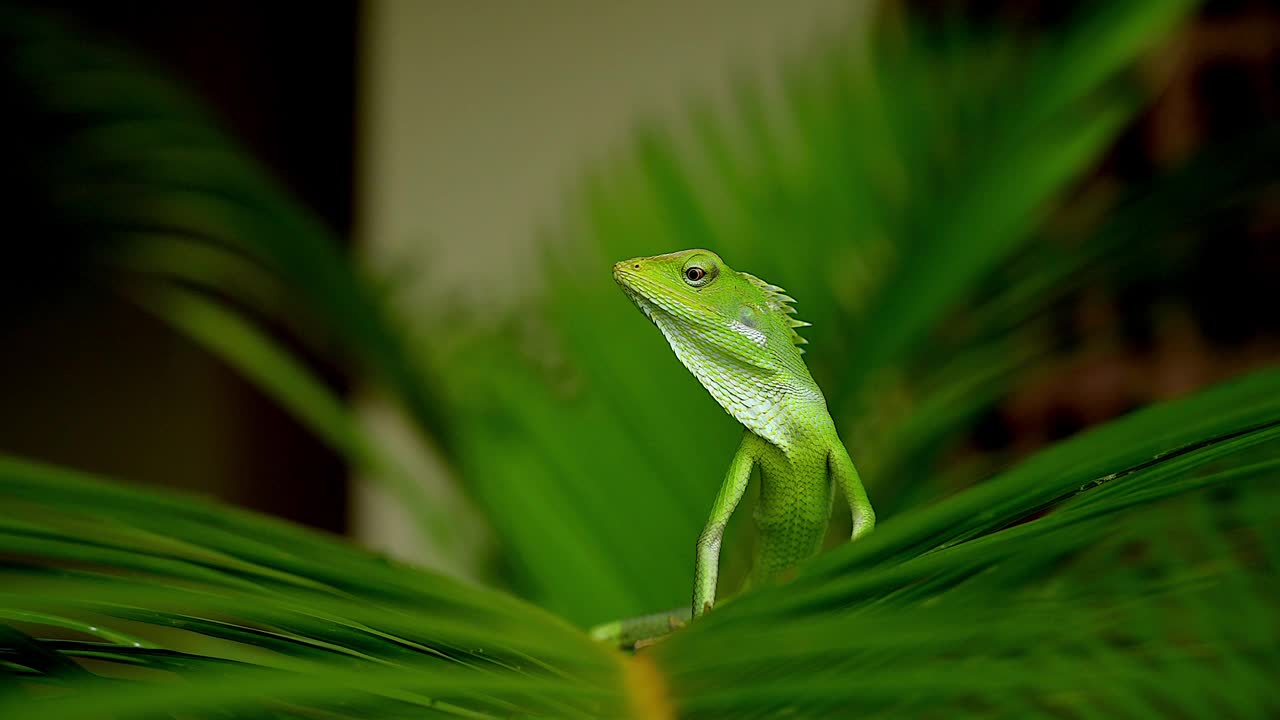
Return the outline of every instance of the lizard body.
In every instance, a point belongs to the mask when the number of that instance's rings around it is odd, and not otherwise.
[[[614,278],[628,296],[662,332],[679,359],[727,412],[744,425],[744,434],[697,544],[691,614],[695,617],[710,609],[715,601],[721,540],[728,521],[746,491],[753,469],[760,470],[760,494],[755,516],[759,537],[749,583],[767,582],[820,550],[837,486],[849,501],[853,520],[852,541],[874,529],[874,514],[856,470],[837,433],[822,394],[805,365],[799,345],[805,342],[794,330],[809,325],[794,318],[793,301],[783,290],[748,274],[732,270],[716,255],[706,250],[689,250],[617,263],[613,269]]]

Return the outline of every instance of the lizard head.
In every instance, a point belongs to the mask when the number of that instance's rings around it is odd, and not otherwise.
[[[800,357],[803,340],[794,330],[809,324],[793,318],[792,299],[780,288],[727,266],[716,254],[706,250],[696,249],[649,257],[634,258],[614,265],[613,275],[628,297],[659,327],[680,360],[728,410],[724,395],[740,394],[749,387],[776,387],[777,377],[802,381],[807,390],[813,383]]]

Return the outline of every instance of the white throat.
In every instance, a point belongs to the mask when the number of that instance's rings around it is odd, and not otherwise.
[[[666,338],[676,356],[722,407],[745,427],[789,454],[795,439],[794,429],[801,420],[800,415],[810,415],[817,409],[825,413],[825,400],[813,383],[803,384],[789,380],[785,374],[747,366],[737,361],[705,342],[699,342],[682,326],[660,310],[651,312],[645,309]],[[739,331],[761,347],[766,346],[766,337],[758,330],[744,326]],[[759,342],[750,333],[759,335]]]

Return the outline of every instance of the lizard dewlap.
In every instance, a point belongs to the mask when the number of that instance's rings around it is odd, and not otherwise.
[[[698,249],[628,260],[614,265],[613,275],[626,294],[662,332],[677,357],[727,412],[744,425],[744,435],[697,544],[692,609],[694,617],[711,607],[715,600],[720,545],[726,524],[744,494],[754,468],[760,471],[760,501],[755,516],[760,535],[750,581],[769,580],[820,550],[836,487],[840,488],[851,506],[854,540],[874,529],[874,514],[853,463],[838,436],[822,395],[803,361],[797,329],[809,324],[794,318],[793,300],[779,287],[727,266],[714,252]]]

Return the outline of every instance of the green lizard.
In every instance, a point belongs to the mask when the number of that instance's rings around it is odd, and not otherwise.
[[[797,328],[810,325],[793,317],[792,299],[781,289],[746,273],[732,270],[713,252],[697,249],[618,262],[612,272],[620,287],[663,333],[676,355],[721,406],[745,427],[744,435],[697,543],[691,616],[698,617],[715,602],[721,540],[728,521],[743,496],[754,468],[760,468],[759,500],[755,515],[759,536],[749,584],[768,581],[820,550],[837,485],[843,492],[852,510],[852,541],[872,531],[875,516],[854,465],[837,434],[823,396],[803,362]],[[597,627],[595,636],[611,639],[664,632],[676,619],[668,612]]]

